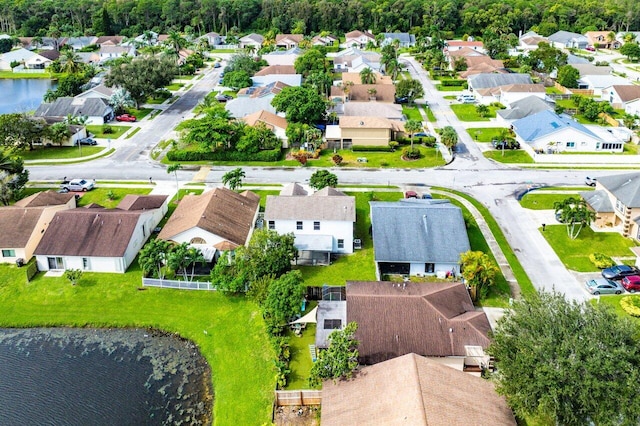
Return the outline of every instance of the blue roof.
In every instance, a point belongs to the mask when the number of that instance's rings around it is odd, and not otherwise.
[[[532,142],[547,135],[569,128],[573,129],[595,138],[599,137],[583,125],[575,121],[570,117],[566,115],[559,115],[554,112],[549,110],[545,110],[513,122],[514,131],[526,142]]]

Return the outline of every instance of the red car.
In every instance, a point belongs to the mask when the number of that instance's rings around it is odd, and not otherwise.
[[[630,276],[624,277],[621,281],[622,286],[628,291],[631,293],[635,293],[636,291],[640,291],[640,276],[636,275],[634,275]]]
[[[137,120],[135,116],[128,114],[122,114],[117,116],[116,115],[116,120],[119,121],[130,122],[134,122]]]

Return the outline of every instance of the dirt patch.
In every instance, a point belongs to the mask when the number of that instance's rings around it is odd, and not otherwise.
[[[274,422],[277,426],[320,426],[320,406],[282,406],[275,409]]]

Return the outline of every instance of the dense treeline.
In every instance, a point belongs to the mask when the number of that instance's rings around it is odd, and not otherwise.
[[[324,30],[339,34],[356,29],[369,29],[375,32],[388,31],[415,31],[421,28],[427,33],[436,28],[448,35],[481,35],[487,28],[499,33],[514,33],[535,29],[544,36],[559,30],[568,30],[582,33],[586,30],[630,31],[640,29],[640,2],[633,0],[497,0],[243,0],[0,0],[0,31],[23,36],[82,35],[138,35],[149,29],[162,33],[171,29],[199,34],[214,31],[222,33],[243,33],[251,30],[276,33],[317,33]]]

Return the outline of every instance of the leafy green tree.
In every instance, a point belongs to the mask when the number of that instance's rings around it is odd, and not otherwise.
[[[250,87],[253,83],[251,78],[243,69],[238,71],[233,71],[225,73],[223,80],[223,85],[231,88],[235,90],[242,88]]]
[[[584,226],[589,226],[592,221],[595,220],[596,216],[595,212],[590,210],[585,200],[581,198],[576,198],[570,197],[562,201],[554,202],[554,208],[556,215],[559,215],[561,222],[565,224],[567,228],[567,233],[570,239],[575,240]]]
[[[2,38],[4,39],[0,39],[0,54],[2,54],[8,52],[12,49],[13,45],[13,43],[12,39],[8,38]]]
[[[442,129],[441,135],[441,143],[446,146],[449,150],[453,149],[458,143],[458,134],[452,126],[447,126]]]
[[[510,406],[520,418],[539,416],[550,417],[553,424],[572,426],[591,424],[602,425],[634,425],[640,423],[640,402],[637,397],[640,390],[640,346],[636,326],[626,318],[622,318],[606,305],[567,301],[563,295],[553,292],[530,296],[515,302],[499,321],[488,351],[496,360],[497,373],[495,377],[498,392],[506,397]]]
[[[171,243],[167,241],[155,238],[156,239],[150,239],[140,251],[139,254],[139,263],[145,276],[151,275],[162,280],[165,274],[164,267],[166,261],[171,247]]]
[[[238,126],[241,131],[240,137],[236,145],[236,149],[240,152],[255,153],[261,150],[274,149],[281,145],[282,143],[275,135],[272,130],[267,127],[266,124],[260,122],[252,126]]]
[[[460,255],[460,260],[462,275],[471,289],[471,296],[474,301],[478,301],[485,297],[488,290],[495,282],[496,277],[499,273],[499,269],[488,255],[480,251],[468,251]]]
[[[242,168],[239,167],[229,171],[222,176],[222,183],[228,186],[230,190],[234,191],[242,186],[242,182],[246,175]]]
[[[475,106],[476,112],[480,117],[487,117],[490,111],[488,106],[483,104],[479,104]]]
[[[533,70],[545,73],[550,73],[555,69],[567,64],[567,54],[547,43],[543,42],[538,44],[538,48],[530,52],[528,57],[526,60],[528,65],[532,67]]]
[[[413,142],[414,134],[419,132],[423,130],[423,127],[421,122],[417,120],[408,120],[405,124],[405,131],[410,134],[411,146],[411,150],[413,150]]]
[[[136,107],[143,102],[157,90],[169,84],[177,73],[177,67],[174,61],[166,58],[151,56],[142,56],[134,59],[127,63],[123,63],[118,66],[112,66],[105,79],[105,84],[110,87],[121,87],[128,91],[133,99],[136,101]]]
[[[335,330],[328,336],[329,344],[327,349],[319,353],[317,361],[312,365],[309,381],[310,385],[314,387],[320,385],[323,380],[331,379],[336,380],[343,378],[350,379],[358,366],[358,359],[359,353],[357,348],[359,343],[355,338],[355,334],[358,326],[356,322],[350,322],[341,330]]]
[[[262,307],[265,320],[269,323],[271,328],[281,328],[287,324],[293,316],[300,313],[303,296],[305,291],[304,282],[300,271],[296,270],[287,272],[271,283],[268,289],[266,298],[263,303]]]
[[[71,135],[68,125],[64,122],[60,122],[50,125],[47,129],[47,138],[53,143],[62,146],[64,142],[68,141]]]
[[[45,121],[41,118],[37,118],[21,113],[14,113],[10,114],[0,114],[0,146],[6,149],[19,151],[28,148],[32,151],[34,143],[40,142],[45,135],[47,126]]]
[[[311,128],[308,124],[300,123],[289,123],[285,132],[290,146],[297,147],[301,146],[306,140],[305,136],[307,131]]]
[[[578,80],[580,76],[579,71],[575,68],[570,65],[563,65],[558,69],[557,78],[557,82],[561,85],[567,88],[578,88]]]
[[[171,30],[167,37],[166,44],[169,46],[172,56],[179,57],[179,51],[186,47],[188,43],[187,39],[181,34],[177,31]]]
[[[424,97],[424,88],[419,80],[409,78],[401,80],[396,84],[396,97],[400,98],[405,97],[408,99],[409,103],[413,103],[416,99]]]
[[[264,60],[255,60],[254,57],[245,53],[239,53],[232,56],[229,60],[227,65],[224,70],[225,74],[235,71],[244,71],[248,76],[252,76],[264,66],[266,66],[269,64]]]
[[[28,181],[29,173],[25,170],[22,158],[10,155],[8,151],[0,149],[0,202],[4,205],[9,205],[11,201],[19,199],[22,191]]]
[[[619,50],[622,55],[626,56],[629,61],[633,60],[638,61],[640,58],[640,46],[636,43],[624,43]]]
[[[118,114],[125,112],[127,108],[135,108],[136,104],[135,100],[131,96],[124,88],[116,88],[113,93],[109,99],[109,104],[113,107],[114,111]]]
[[[82,276],[83,272],[82,270],[78,269],[66,269],[64,273],[65,278],[74,286],[78,283]]]
[[[305,123],[309,124],[322,121],[326,111],[326,103],[323,96],[319,95],[315,90],[307,87],[296,87],[290,86],[282,89],[279,93],[275,95],[271,103],[275,107],[278,112],[284,112],[288,121]]]
[[[230,150],[234,149],[241,135],[242,124],[235,121],[230,121],[230,114],[220,103],[215,103],[209,108],[204,110],[204,115],[202,118],[186,120],[181,123],[177,126],[177,130],[182,130],[181,139],[185,144],[190,144],[199,145],[201,149],[214,151],[219,150]]]
[[[296,73],[301,74],[306,77],[313,73],[326,73],[329,71],[328,62],[326,56],[326,48],[323,46],[317,46],[306,51],[295,59],[294,65]]]
[[[310,187],[316,190],[320,190],[326,187],[336,187],[338,183],[338,179],[336,175],[327,170],[323,169],[322,170],[318,170],[312,174],[309,180]]]
[[[332,86],[332,77],[326,72],[313,71],[308,75],[303,84],[303,85],[307,87],[311,87],[316,90],[318,94],[328,97]]]

